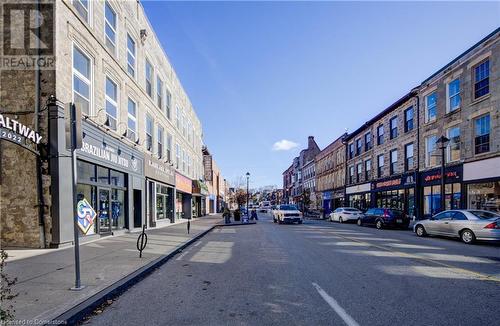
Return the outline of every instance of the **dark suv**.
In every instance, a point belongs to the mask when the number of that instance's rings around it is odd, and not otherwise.
[[[381,229],[385,227],[397,227],[407,229],[409,225],[410,221],[408,216],[404,212],[400,210],[384,208],[371,208],[366,211],[362,217],[357,220],[357,224],[361,226],[365,224],[375,225],[376,229]]]

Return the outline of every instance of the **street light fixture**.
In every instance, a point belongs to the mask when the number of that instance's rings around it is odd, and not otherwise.
[[[249,214],[249,181],[250,173],[248,172],[246,173],[247,181],[247,201],[246,210],[247,216],[251,216]]]
[[[441,211],[445,211],[445,150],[447,147],[449,143],[450,139],[443,135],[436,141],[436,145],[437,144],[439,149],[441,149],[441,202]]]

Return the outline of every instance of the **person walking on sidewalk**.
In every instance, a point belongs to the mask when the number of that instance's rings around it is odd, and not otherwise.
[[[251,214],[251,220],[258,220],[257,212],[256,209],[252,209]]]
[[[223,212],[223,214],[222,214],[225,220],[225,224],[230,224],[230,219],[231,215],[230,211],[227,206],[225,206]]]

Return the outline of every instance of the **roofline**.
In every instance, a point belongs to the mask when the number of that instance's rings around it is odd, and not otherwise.
[[[466,55],[475,49],[480,45],[485,42],[496,34],[500,32],[500,27],[499,27],[478,42],[476,43],[465,51],[436,72],[422,82],[421,85],[423,85],[442,72],[452,65]]]

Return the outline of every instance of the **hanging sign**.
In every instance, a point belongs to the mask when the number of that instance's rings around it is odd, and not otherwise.
[[[94,223],[96,217],[96,213],[88,201],[84,198],[78,202],[77,207],[77,224],[83,233],[83,234],[87,234],[90,229]]]
[[[38,154],[36,150],[36,146],[40,144],[42,137],[39,133],[29,127],[18,121],[2,114],[0,114],[0,139],[2,139],[18,144],[35,153]]]

